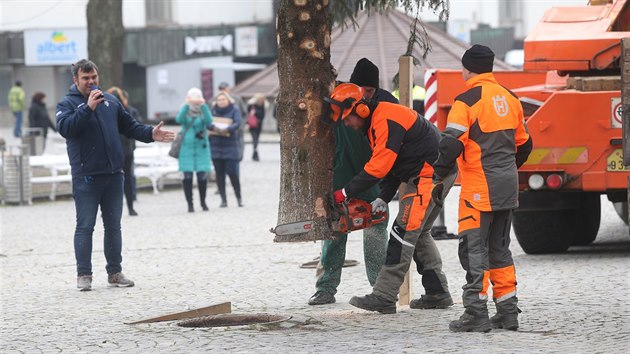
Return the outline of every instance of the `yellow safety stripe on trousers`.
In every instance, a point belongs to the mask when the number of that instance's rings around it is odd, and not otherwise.
[[[525,165],[546,164],[560,164],[583,163],[588,163],[588,151],[587,147],[566,147],[564,148],[536,148],[532,150],[527,161],[526,160]]]

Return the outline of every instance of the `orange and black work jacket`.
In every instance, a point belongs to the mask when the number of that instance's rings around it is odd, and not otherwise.
[[[518,179],[517,170],[527,159],[532,148],[532,141],[524,121],[522,106],[517,96],[497,83],[492,73],[483,73],[471,78],[465,83],[470,89],[457,97],[449,113],[447,125],[440,142],[440,155],[434,166],[434,179],[441,180],[453,168],[457,159],[461,181],[460,199],[467,200],[476,210],[485,211],[506,210],[518,207]]]
[[[412,177],[417,176],[426,162],[430,164],[438,158],[439,130],[432,124],[410,108],[397,104],[386,102],[380,102],[375,106],[371,107],[373,112],[366,123],[367,128],[366,133],[372,149],[371,157],[364,167],[345,187],[347,197],[353,197],[377,183],[381,180],[381,189],[380,198],[387,202],[391,201],[401,182],[406,182]]]

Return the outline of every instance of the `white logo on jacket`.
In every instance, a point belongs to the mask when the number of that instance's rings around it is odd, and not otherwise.
[[[498,96],[492,97],[494,108],[496,112],[499,117],[503,117],[507,115],[509,111],[508,105],[505,96],[500,96],[496,95]]]

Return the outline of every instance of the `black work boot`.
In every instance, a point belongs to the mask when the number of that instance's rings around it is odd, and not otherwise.
[[[184,179],[183,182],[183,187],[185,196],[188,206],[188,212],[194,212],[193,202],[192,187],[192,179]]]
[[[377,311],[383,314],[396,314],[396,303],[382,299],[376,295],[372,294],[368,294],[362,297],[354,296],[350,299],[349,303],[354,306],[365,310],[372,311]]]
[[[490,318],[492,328],[499,329],[505,329],[515,331],[519,328],[518,317],[518,312],[516,313],[498,313]]]
[[[409,306],[413,309],[444,309],[449,307],[453,305],[453,301],[449,293],[444,293],[440,294],[428,295],[423,295],[419,298],[411,301]]]
[[[334,303],[337,301],[336,300],[333,294],[326,292],[322,291],[318,291],[309,299],[308,304],[311,305],[321,305]]]
[[[477,314],[469,313],[467,309],[459,320],[451,321],[449,325],[449,329],[454,332],[489,332],[492,328],[487,312],[482,314]]]
[[[519,326],[518,319],[518,314],[522,312],[517,306],[518,298],[515,296],[499,302],[497,302],[495,298],[495,305],[497,312],[497,314],[491,317],[490,320],[493,328],[512,330],[513,331],[517,330]]]

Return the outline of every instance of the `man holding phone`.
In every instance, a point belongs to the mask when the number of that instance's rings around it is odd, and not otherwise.
[[[73,84],[68,93],[57,105],[56,114],[56,126],[58,131],[66,140],[72,175],[72,190],[76,211],[76,227],[74,235],[75,256],[77,264],[77,287],[82,291],[91,291],[92,275],[92,237],[98,210],[100,205],[104,227],[104,252],[107,263],[108,285],[116,287],[134,287],[134,282],[123,275],[121,266],[122,260],[121,251],[122,247],[121,222],[123,199],[123,166],[124,156],[119,134],[147,143],[155,141],[168,142],[174,140],[175,132],[162,129],[163,121],[154,127],[142,124],[129,115],[120,102],[113,96],[100,90],[97,65],[88,60],[82,59],[72,65]]]

